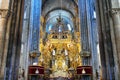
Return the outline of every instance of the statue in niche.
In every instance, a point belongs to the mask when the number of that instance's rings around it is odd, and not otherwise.
[[[60,54],[59,53],[56,57],[55,63],[52,68],[52,74],[49,76],[57,77],[61,76],[62,77],[67,77],[68,75],[68,66],[66,65],[64,57]]]
[[[53,67],[53,71],[59,71],[59,70],[63,71],[67,71],[68,68],[62,55],[58,55],[56,56],[55,65]]]

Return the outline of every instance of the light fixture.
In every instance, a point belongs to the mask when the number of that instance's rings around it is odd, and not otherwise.
[[[85,74],[86,73],[84,68],[82,71],[82,74]]]
[[[36,68],[35,74],[39,74],[39,70],[37,69]]]

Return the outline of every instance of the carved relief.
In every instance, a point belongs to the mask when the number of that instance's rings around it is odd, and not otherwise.
[[[0,14],[1,18],[4,18],[8,16],[8,9],[0,9]]]
[[[120,8],[114,8],[111,10],[112,14],[120,14]]]

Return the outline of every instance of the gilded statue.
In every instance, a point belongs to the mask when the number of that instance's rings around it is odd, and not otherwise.
[[[58,55],[56,57],[55,63],[53,67],[53,71],[58,71],[59,70],[63,71],[67,71],[68,68],[65,62],[65,59],[62,57],[64,56]]]

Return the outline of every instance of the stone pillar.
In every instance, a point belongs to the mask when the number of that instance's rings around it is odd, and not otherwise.
[[[4,43],[5,37],[6,27],[6,23],[8,10],[6,9],[0,9],[0,75],[1,77],[4,73],[4,69],[3,71],[2,66],[3,64],[2,63],[4,56],[3,57],[4,53],[4,45],[5,41]]]
[[[6,26],[7,26],[6,22],[8,14],[8,12],[9,0],[1,0],[0,7],[0,80],[3,80],[4,74],[4,70],[3,65],[6,63],[3,63],[4,60],[6,56],[4,56],[4,50],[5,38]]]
[[[114,9],[113,7],[112,11],[113,21],[114,30],[116,43],[117,52],[120,58],[120,8],[116,8]]]
[[[119,74],[120,70],[118,70],[120,68],[120,8],[112,8],[113,30],[114,30],[114,35],[115,35],[115,38],[114,41],[115,41],[115,45],[116,45],[116,54],[114,50],[114,57],[116,58],[114,60],[115,60],[115,63],[116,65],[115,65],[115,68],[116,68],[116,73],[118,73],[118,75],[117,75],[119,78],[118,79],[120,78],[120,73]],[[117,65],[119,65],[117,66]],[[114,44],[113,44],[114,45]],[[119,67],[118,67],[119,66]]]

